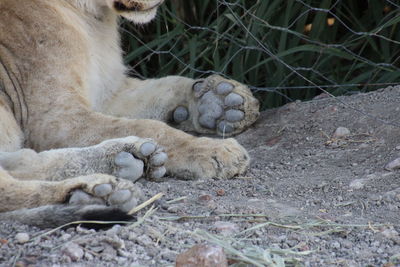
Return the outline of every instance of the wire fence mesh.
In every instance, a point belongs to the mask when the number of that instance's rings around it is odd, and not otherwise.
[[[322,93],[328,93],[334,96],[369,91],[396,84],[400,81],[400,23],[400,1],[388,0],[321,0],[290,0],[286,1],[274,0],[169,0],[160,10],[158,19],[148,26],[138,27],[127,23],[123,24],[123,43],[127,52],[125,59],[127,64],[131,66],[134,75],[145,78],[152,77],[160,77],[173,74],[196,78],[204,77],[215,73],[237,80],[250,86],[262,102],[262,108],[275,107],[297,99],[308,100]]]

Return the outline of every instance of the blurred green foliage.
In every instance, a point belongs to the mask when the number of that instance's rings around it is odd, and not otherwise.
[[[124,22],[122,29],[126,63],[132,67],[132,73],[142,77],[160,77],[168,75],[182,75],[195,78],[204,77],[212,73],[218,73],[249,85],[261,100],[263,108],[275,107],[296,99],[311,99],[325,90],[336,95],[373,90],[400,81],[399,61],[400,57],[400,2],[393,0],[320,0],[289,0],[285,1],[275,0],[167,0],[160,10],[157,19],[149,25],[137,26]]]

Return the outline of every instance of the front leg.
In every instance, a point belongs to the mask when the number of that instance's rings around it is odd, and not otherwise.
[[[253,96],[248,87],[232,80],[227,80],[216,74],[203,80],[195,80],[177,76],[142,81],[137,79],[128,78],[124,86],[111,98],[107,101],[103,107],[97,107],[101,112],[121,117],[154,119],[169,123],[176,128],[189,132],[195,132],[205,134],[216,134],[222,136],[229,136],[240,133],[254,123],[259,115],[259,103]]]
[[[78,148],[65,148],[48,150],[38,153],[30,149],[22,149],[15,152],[0,152],[0,165],[12,175],[20,179],[29,180],[36,179],[36,180],[59,181],[72,177],[100,173],[108,174],[132,181],[135,181],[142,177],[160,179],[166,172],[164,165],[167,159],[167,156],[162,147],[158,146],[153,140],[133,136],[129,136],[124,138],[110,139],[93,146]]]

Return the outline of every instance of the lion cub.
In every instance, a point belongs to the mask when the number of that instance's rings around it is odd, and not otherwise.
[[[153,19],[162,0],[0,0],[0,213],[0,219],[15,220],[45,227],[81,219],[114,219],[135,207],[143,197],[139,187],[133,182],[142,177],[160,179],[166,174],[183,179],[216,178],[230,178],[244,172],[250,163],[246,150],[233,139],[215,139],[193,136],[184,132],[193,132],[229,136],[242,132],[257,119],[259,105],[247,87],[237,82],[214,75],[202,80],[196,80],[175,76],[158,79],[141,80],[127,77],[119,43],[118,20],[120,16],[140,25]]]

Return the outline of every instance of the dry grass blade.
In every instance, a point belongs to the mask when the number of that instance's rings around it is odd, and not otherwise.
[[[59,230],[68,226],[74,225],[85,224],[99,224],[103,225],[110,224],[130,224],[133,222],[125,221],[92,221],[88,220],[90,221],[76,221],[68,223],[52,229],[46,232],[36,236],[31,239],[30,241],[40,238],[44,236],[47,236]]]
[[[134,208],[128,212],[128,215],[131,215],[136,213],[146,207],[150,205],[156,201],[162,198],[165,195],[162,193],[158,193],[158,194],[149,199],[141,204]]]
[[[184,197],[181,197],[167,201],[166,202],[167,204],[171,204],[183,201],[187,199],[188,197],[186,196],[182,196]]]
[[[287,263],[295,264],[300,261],[292,256],[303,256],[312,253],[312,251],[307,251],[299,252],[294,250],[297,248],[289,249],[267,249],[260,247],[246,244],[237,239],[218,236],[214,235],[202,230],[198,230],[193,233],[198,237],[223,248],[227,254],[229,258],[233,259],[240,262],[257,266],[285,267]],[[240,247],[240,249],[235,247]]]
[[[138,220],[127,227],[132,228],[133,228],[137,227],[142,224],[142,223],[146,221],[146,219],[152,216],[157,210],[158,209],[153,206],[144,214],[144,216],[137,219]]]

